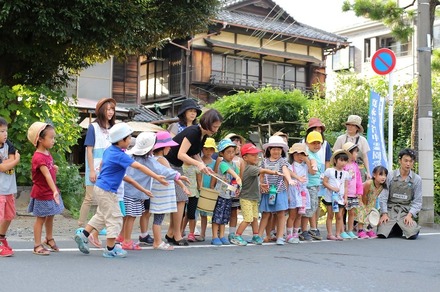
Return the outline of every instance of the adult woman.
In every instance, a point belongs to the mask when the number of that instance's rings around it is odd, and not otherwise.
[[[170,125],[167,130],[169,131],[173,137],[188,127],[197,124],[197,118],[202,112],[200,108],[196,102],[192,99],[187,99],[183,101],[183,102],[179,110],[178,115],[179,121]]]
[[[333,151],[335,151],[342,148],[342,145],[347,142],[351,142],[357,145],[359,150],[358,155],[358,160],[357,162],[361,171],[363,178],[362,180],[364,181],[371,178],[368,157],[367,153],[371,150],[365,137],[361,135],[364,131],[362,124],[361,126],[362,119],[360,116],[354,115],[350,115],[345,123],[343,123],[347,128],[346,134],[340,135],[337,139],[333,148]],[[365,169],[365,171],[361,170]]]
[[[78,224],[80,227],[84,227],[91,207],[94,203],[93,198],[93,188],[100,171],[101,162],[104,151],[107,148],[112,144],[109,141],[109,130],[115,123],[115,113],[116,101],[112,98],[103,98],[96,103],[95,112],[97,117],[95,121],[89,125],[84,144],[86,148],[85,167],[86,172],[85,175],[86,193],[83,202],[81,206]],[[95,229],[90,236],[89,241],[94,245],[98,247],[102,247]]]
[[[220,113],[216,110],[210,109],[201,116],[199,125],[193,125],[184,129],[172,139],[180,145],[172,147],[170,151],[166,156],[172,167],[181,172],[183,163],[196,166],[201,172],[207,174],[212,173],[211,169],[205,165],[200,156],[200,153],[207,137],[215,134],[221,126],[223,119]],[[183,212],[187,196],[180,187],[176,186],[177,206],[178,211],[172,214],[171,218],[170,227],[165,238],[171,243],[178,245],[188,245],[187,241],[183,239],[180,231]]]

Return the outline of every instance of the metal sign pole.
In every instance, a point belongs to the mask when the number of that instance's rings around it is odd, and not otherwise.
[[[393,105],[393,79],[392,77],[393,73],[391,72],[387,75],[389,75],[389,100],[388,105],[389,103],[388,126],[388,169],[390,172],[393,168]]]

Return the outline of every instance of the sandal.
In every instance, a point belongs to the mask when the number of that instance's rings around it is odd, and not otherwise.
[[[198,235],[200,236],[195,236],[195,238],[197,242],[201,242],[205,241],[205,237]]]
[[[175,237],[170,237],[167,235],[165,235],[165,239],[166,239],[168,243],[170,243],[174,244],[176,242],[174,238]]]
[[[153,247],[154,249],[159,250],[170,251],[174,250],[174,247],[163,241],[162,241],[160,245],[156,247]]]
[[[50,251],[45,248],[44,247],[41,243],[40,245],[34,247],[33,252],[33,254],[38,255],[46,256],[50,255]]]
[[[189,245],[188,241],[182,238],[183,239],[176,241],[176,239],[173,243],[174,245],[179,246],[187,246]]]
[[[46,239],[43,243],[44,246],[48,248],[52,251],[57,252],[59,252],[59,249],[57,245],[56,244],[55,240],[53,238],[49,239],[46,238]],[[50,244],[50,242],[53,242],[53,244]]]
[[[98,248],[102,248],[102,242],[98,239],[100,238],[95,239],[91,233],[88,238],[88,241],[94,246]]]

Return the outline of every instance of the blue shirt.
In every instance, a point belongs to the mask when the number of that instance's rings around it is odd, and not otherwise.
[[[101,171],[98,177],[95,185],[99,187],[105,191],[109,191],[115,193],[117,192],[117,190],[121,183],[125,174],[126,170],[130,165],[134,163],[134,160],[121,149],[114,145],[112,145],[104,151],[102,162]]]

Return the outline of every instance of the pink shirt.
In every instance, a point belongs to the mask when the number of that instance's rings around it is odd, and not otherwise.
[[[356,162],[349,162],[343,169],[349,173],[348,180],[348,184],[347,189],[348,197],[355,197],[358,195],[362,195],[363,193],[363,187],[360,170]]]
[[[44,154],[40,152],[35,152],[32,158],[32,178],[33,184],[31,192],[31,197],[40,200],[53,200],[53,193],[40,169],[41,166],[45,166],[47,167],[54,182],[56,185],[56,170],[55,170],[52,156],[49,154]]]

